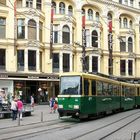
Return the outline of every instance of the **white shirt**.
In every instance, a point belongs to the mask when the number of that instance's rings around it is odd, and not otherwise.
[[[13,101],[11,103],[11,110],[17,110],[17,102]]]

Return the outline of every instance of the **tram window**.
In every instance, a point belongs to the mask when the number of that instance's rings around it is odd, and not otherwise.
[[[92,80],[92,95],[96,95],[96,81],[94,80]]]
[[[109,94],[108,83],[105,83],[104,81],[103,86],[103,90],[102,94],[104,95],[108,95]]]
[[[110,84],[107,86],[109,87],[108,90],[108,95],[114,95],[113,90],[113,86],[114,85]]]
[[[96,85],[97,89],[97,95],[102,95],[103,86],[102,82],[98,81],[97,82],[97,87]]]
[[[138,97],[140,94],[139,89],[140,91],[140,88],[137,88],[137,93]]]
[[[125,86],[122,86],[122,96],[125,96]]]
[[[89,91],[89,83],[87,79],[84,79],[84,95],[88,95]]]
[[[119,94],[119,86],[117,85],[113,85],[113,92],[115,96],[118,96]]]

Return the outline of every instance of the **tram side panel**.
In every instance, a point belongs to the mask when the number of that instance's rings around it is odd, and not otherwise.
[[[121,94],[122,92],[121,97],[121,107],[123,110],[127,110],[132,109],[134,108],[136,103],[135,100],[135,86],[134,85],[126,84],[122,84],[121,89],[122,87],[122,91]]]

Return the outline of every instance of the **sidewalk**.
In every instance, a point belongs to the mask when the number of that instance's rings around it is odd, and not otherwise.
[[[50,113],[50,109],[49,105],[37,105],[34,107],[34,111],[33,111],[31,116],[25,117],[24,116],[21,122],[20,120],[20,125],[24,125],[34,123],[41,122],[41,120],[46,121],[48,121],[58,119],[58,114],[57,110],[56,113]],[[9,127],[18,126],[18,117],[17,120],[13,121],[12,122],[12,118],[8,118],[10,119],[0,119],[0,129],[3,128]]]

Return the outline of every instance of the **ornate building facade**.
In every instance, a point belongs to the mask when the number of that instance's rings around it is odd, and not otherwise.
[[[0,0],[0,88],[3,88],[9,94],[21,96],[25,102],[29,102],[29,96],[34,94],[36,102],[46,102],[50,96],[58,96],[59,90],[59,73],[66,72],[83,72],[83,62],[87,72],[102,73],[108,75],[112,75],[116,77],[138,79],[140,78],[140,71],[139,73],[140,65],[140,0],[71,0],[5,0]],[[83,15],[85,18],[84,29],[85,33],[83,37],[82,25],[83,21],[82,22]],[[83,40],[84,39],[85,43],[83,46]],[[83,53],[83,47],[85,48]]]

